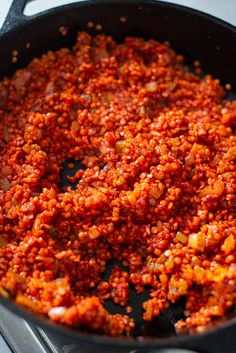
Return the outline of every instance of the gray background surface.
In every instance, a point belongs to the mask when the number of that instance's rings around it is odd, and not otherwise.
[[[208,13],[220,18],[236,26],[236,0],[169,0],[169,2],[180,4],[201,10]],[[79,1],[80,0],[34,0],[29,2],[25,10],[25,14],[28,15],[34,14],[47,9],[61,5]],[[0,0],[0,28],[2,24],[10,6],[12,0]],[[167,1],[163,0],[161,1]]]
[[[205,12],[220,18],[236,26],[236,0],[169,0],[168,2],[179,4],[194,8]],[[48,9],[54,7],[70,3],[80,1],[78,0],[34,0],[29,2],[24,12],[25,14],[29,16]],[[0,0],[0,28],[10,7],[12,0]],[[5,343],[2,337],[0,335],[0,353],[11,353],[9,349]],[[163,0],[161,1],[167,1]]]

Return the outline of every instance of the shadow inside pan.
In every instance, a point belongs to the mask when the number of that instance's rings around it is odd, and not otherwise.
[[[145,323],[142,318],[143,312],[142,304],[149,298],[149,290],[147,289],[142,293],[138,294],[132,285],[130,285],[129,293],[130,297],[128,305],[132,307],[132,311],[129,315],[135,320],[136,326],[132,336],[138,337],[143,336],[164,338],[177,335],[175,328],[175,323],[180,319],[184,318],[184,314],[186,299],[182,297],[180,300],[173,304],[156,318],[149,323]],[[80,169],[84,170],[87,168],[79,161],[68,159],[62,165],[59,187],[62,192],[68,187],[75,189],[76,187],[76,183],[70,183],[66,176],[75,176],[76,171]],[[106,269],[102,276],[102,281],[107,281],[115,265],[117,265],[124,270],[128,270],[119,261],[115,260],[113,261],[108,261]],[[112,314],[126,314],[125,308],[115,304],[112,300],[107,300],[105,303],[105,308]]]
[[[68,159],[62,165],[62,167],[60,175],[60,181],[58,185],[58,186],[61,191],[65,190],[66,187],[70,187],[74,190],[75,189],[77,184],[76,182],[74,183],[69,182],[68,178],[66,177],[71,177],[75,175],[76,171],[81,170],[86,170],[87,168],[81,162],[76,160]]]
[[[173,336],[177,336],[178,334],[175,327],[176,322],[185,318],[184,314],[186,302],[186,297],[183,297],[179,300],[170,306],[157,317],[150,322],[144,322],[142,318],[143,312],[142,304],[149,298],[149,290],[147,289],[139,295],[131,284],[129,290],[130,298],[128,304],[132,308],[132,312],[128,315],[135,320],[135,329],[132,334],[135,338],[144,337],[167,338]],[[86,167],[79,161],[69,159],[63,163],[61,173],[61,179],[59,185],[60,190],[63,192],[68,187],[75,189],[77,183],[70,183],[66,177],[75,175],[76,171],[81,169],[85,171]],[[236,316],[236,309],[231,311],[223,317],[214,320],[210,322],[207,328],[212,329],[231,319]],[[125,308],[115,304],[112,300],[106,300],[104,307],[112,314],[126,314]],[[115,265],[117,265],[124,270],[128,270],[117,260],[107,261],[107,266],[105,271],[102,276],[102,281],[107,281]],[[186,331],[180,333],[182,334],[190,334],[199,333],[194,329]],[[227,98],[231,100],[236,98],[234,94],[230,93]],[[83,328],[80,327],[80,331],[84,331]]]
[[[25,29],[22,27],[2,40],[2,48],[0,76],[10,75],[19,67],[25,66],[33,57],[37,57],[48,49],[57,49],[63,46],[73,45],[75,38],[75,29],[85,29],[88,21],[92,20],[96,23],[104,23],[104,30],[121,39],[127,34],[139,35],[144,37],[146,32],[147,38],[153,37],[162,40],[168,40],[178,52],[184,53],[186,57],[203,59],[207,70],[225,82],[230,79],[233,84],[235,81],[235,71],[231,70],[234,65],[234,55],[224,55],[228,48],[233,48],[233,34],[222,27],[217,30],[217,24],[209,26],[207,18],[198,16],[194,17],[189,10],[184,12],[176,7],[170,8],[167,12],[164,5],[160,5],[156,10],[156,4],[150,4],[143,8],[129,5],[122,5],[118,1],[107,17],[106,5],[95,4],[88,12],[85,5],[76,11],[78,4],[50,14],[35,21],[36,26],[29,25]],[[185,297],[170,307],[149,324],[143,325],[142,316],[142,303],[148,297],[148,290],[139,296],[131,287],[131,304],[133,308],[132,315],[137,323],[137,328],[134,333],[136,337],[143,336],[168,337],[176,334],[174,323],[183,317],[185,302]],[[63,165],[61,176],[60,189],[66,186],[70,186],[75,189],[76,183],[70,184],[65,176],[74,175],[76,170],[86,168],[79,162],[74,161],[75,168],[68,168],[68,164],[73,161],[67,161]],[[208,328],[215,327],[235,316],[235,311],[224,317],[211,323]],[[107,302],[107,309],[113,313],[125,310],[111,302]],[[19,59],[15,66],[11,65],[12,51],[16,49],[20,52]],[[58,35],[58,28],[68,25],[70,35],[63,37]],[[120,27],[119,17],[127,14],[128,21]],[[107,268],[108,272],[114,266],[115,262],[111,262]],[[31,44],[30,49],[24,49],[27,42]],[[227,96],[231,101],[234,97],[231,93]],[[186,33],[186,28],[190,28],[188,37]],[[183,49],[188,48],[187,54]]]

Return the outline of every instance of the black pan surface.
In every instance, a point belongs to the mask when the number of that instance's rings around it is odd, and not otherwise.
[[[127,35],[140,36],[147,38],[155,38],[161,41],[168,40],[174,49],[185,56],[187,64],[196,59],[200,60],[205,71],[220,79],[224,83],[236,84],[236,67],[235,63],[236,53],[236,28],[217,19],[199,12],[184,7],[152,0],[128,0],[98,0],[82,1],[78,3],[57,8],[29,18],[22,15],[22,9],[27,0],[19,0],[14,2],[9,16],[0,34],[0,48],[1,52],[0,63],[0,77],[12,75],[17,69],[26,65],[35,57],[39,57],[43,53],[50,49],[57,49],[61,47],[73,45],[78,30],[86,30],[92,34],[99,33],[86,27],[89,21],[102,26],[102,32],[111,35],[119,41]],[[141,303],[145,300],[146,294],[138,295],[132,289],[131,304],[134,308],[133,315],[137,323],[137,329],[133,337],[116,339],[77,331],[57,325],[46,319],[33,315],[1,296],[0,302],[19,315],[36,324],[50,330],[56,334],[64,336],[65,340],[86,343],[86,352],[125,352],[135,348],[135,352],[154,352],[154,349],[162,347],[182,347],[200,350],[215,353],[219,352],[219,340],[230,341],[236,331],[236,319],[231,319],[234,315],[224,318],[212,325],[209,332],[199,335],[194,334],[190,335],[177,336],[174,327],[175,322],[183,316],[185,302],[184,298],[168,309],[149,325],[143,326],[141,318],[142,314]],[[77,162],[74,170],[69,169],[64,163],[61,177],[61,188],[67,184],[66,175],[84,167]],[[107,309],[111,312],[122,312],[120,308],[109,302]],[[16,63],[12,64],[12,54],[13,50],[18,50],[18,59]],[[59,30],[61,26],[66,27],[69,33],[63,37]],[[108,275],[114,265],[111,261],[104,276]],[[230,348],[224,351],[231,353],[235,352],[235,345]],[[127,18],[125,22],[121,21],[123,17]]]

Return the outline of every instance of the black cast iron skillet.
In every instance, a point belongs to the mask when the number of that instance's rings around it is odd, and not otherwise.
[[[202,63],[204,70],[221,79],[223,83],[231,83],[235,88],[236,80],[236,28],[215,18],[193,10],[183,7],[151,0],[103,0],[83,1],[51,10],[32,17],[23,16],[23,9],[28,0],[14,0],[8,15],[0,32],[0,77],[13,74],[15,70],[28,64],[33,58],[38,56],[50,49],[57,49],[63,46],[70,46],[74,43],[77,30],[88,30],[87,25],[88,21],[102,25],[102,32],[110,34],[118,40],[130,35],[156,38],[161,41],[168,40],[174,49],[185,56],[189,63],[198,58]],[[141,320],[141,304],[145,296],[138,296],[132,290],[131,301],[134,309],[133,314],[137,322],[137,330],[134,337],[126,338],[111,338],[71,329],[55,324],[44,318],[32,314],[16,305],[12,301],[0,296],[0,303],[18,315],[56,335],[63,337],[65,342],[82,347],[74,352],[92,353],[135,352],[164,353],[164,348],[169,348],[168,352],[175,352],[172,347],[190,349],[198,352],[215,353],[236,353],[236,319],[228,317],[224,318],[219,321],[205,333],[177,336],[174,327],[174,323],[183,316],[184,304],[184,299],[166,311],[156,320],[146,327],[142,327]],[[62,36],[59,30],[61,26],[68,27],[68,32],[67,36]],[[12,53],[14,49],[18,51],[17,62],[12,64]],[[62,184],[65,183],[65,176],[68,171],[66,163],[62,172]],[[108,309],[112,312],[118,312],[117,307],[108,304]],[[90,34],[95,34],[97,30],[89,30]],[[111,270],[112,264],[109,264],[107,272]],[[119,19],[126,17],[125,23]]]

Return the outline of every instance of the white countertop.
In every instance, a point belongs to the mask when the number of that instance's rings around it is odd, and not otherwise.
[[[236,26],[236,0],[169,0],[168,2],[179,4],[194,8],[213,15],[222,19]],[[29,16],[48,9],[54,7],[74,2],[81,1],[79,0],[34,0],[30,1],[26,8],[24,13]],[[12,0],[0,0],[0,28],[3,23],[11,4]],[[0,335],[0,353],[11,353],[9,349]],[[163,0],[161,1],[167,1]]]
[[[168,2],[179,4],[194,8],[213,15],[222,19],[236,26],[236,0],[169,0]],[[30,0],[24,12],[27,15],[31,15],[48,9],[54,7],[62,5],[80,1],[81,0]],[[1,0],[0,9],[0,28],[10,7],[12,0]],[[161,1],[167,1],[163,0]]]

